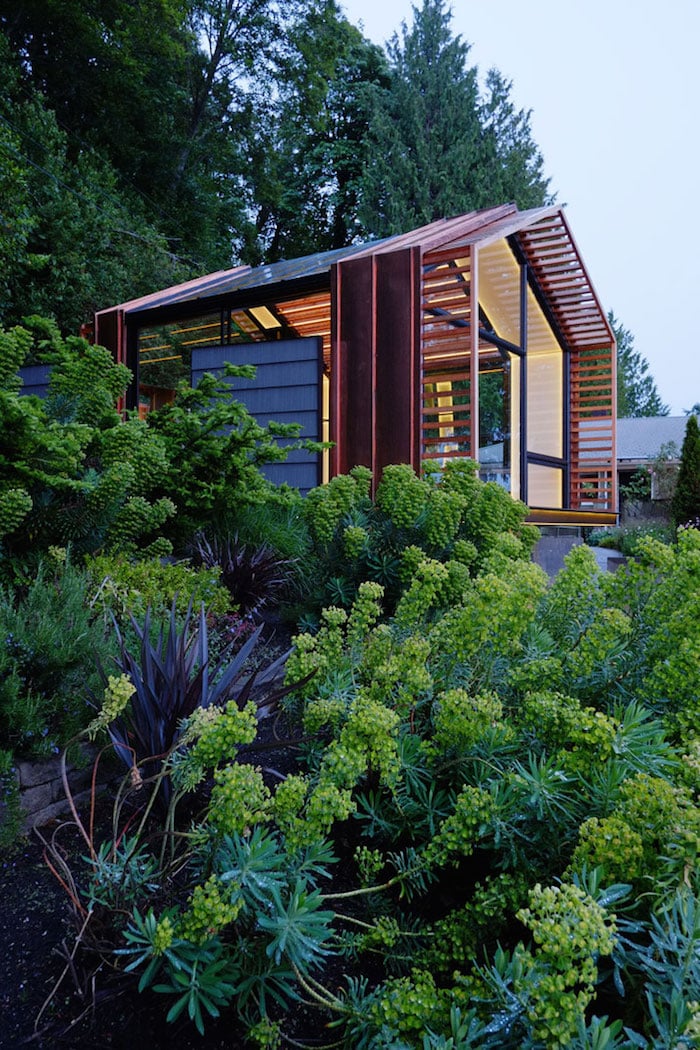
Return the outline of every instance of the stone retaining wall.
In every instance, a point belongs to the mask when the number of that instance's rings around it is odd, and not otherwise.
[[[42,761],[20,761],[17,765],[17,770],[22,818],[22,830],[26,832],[50,821],[71,814],[64,792],[60,768],[60,756]],[[89,801],[93,771],[93,756],[91,752],[85,751],[86,765],[78,767],[69,764],[67,768],[69,780],[75,801],[78,805]],[[99,779],[99,786],[102,791],[106,782],[113,773],[105,770]]]

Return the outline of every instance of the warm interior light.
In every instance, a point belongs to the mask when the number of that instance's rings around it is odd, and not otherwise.
[[[281,323],[272,313],[267,307],[263,306],[250,308],[248,312],[263,328],[269,329],[282,328]]]

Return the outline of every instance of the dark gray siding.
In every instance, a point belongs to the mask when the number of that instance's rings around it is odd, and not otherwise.
[[[241,365],[255,365],[256,379],[230,378],[234,397],[243,404],[262,426],[271,422],[300,424],[300,437],[321,441],[321,381],[322,369],[321,340],[317,338],[302,339],[215,347],[192,350],[192,386],[196,385],[205,372],[219,373],[226,362]],[[292,450],[284,463],[266,465],[263,470],[266,477],[275,484],[285,483],[305,493],[319,484],[320,456],[301,450]]]
[[[19,370],[19,374],[23,382],[22,388],[18,392],[23,395],[34,395],[40,397],[46,397],[48,390],[48,382],[51,369],[49,365],[37,365],[24,367]]]

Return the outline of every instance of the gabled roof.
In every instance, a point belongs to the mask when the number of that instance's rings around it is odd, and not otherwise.
[[[657,456],[662,446],[674,441],[680,455],[688,418],[688,416],[659,416],[655,417],[627,417],[617,419],[617,461],[651,461]]]
[[[581,258],[562,210],[555,206],[519,211],[515,204],[506,204],[447,219],[440,219],[411,231],[376,241],[257,267],[241,266],[213,273],[122,304],[117,309],[128,315],[182,303],[205,303],[208,299],[243,292],[273,291],[276,286],[289,286],[330,274],[332,267],[346,260],[388,253],[418,247],[422,253],[489,244],[501,238],[514,238],[531,273],[550,306],[570,349],[584,350],[613,344],[614,336]]]

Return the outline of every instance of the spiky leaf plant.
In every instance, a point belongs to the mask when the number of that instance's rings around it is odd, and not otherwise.
[[[166,626],[161,624],[154,642],[149,607],[141,625],[132,616],[131,626],[140,643],[140,652],[132,652],[115,619],[114,624],[119,650],[116,662],[118,670],[129,678],[135,689],[130,705],[123,715],[110,724],[109,731],[117,755],[130,768],[138,767],[142,775],[155,775],[178,740],[181,725],[198,707],[207,708],[235,698],[242,708],[250,697],[256,674],[246,672],[246,663],[259,639],[262,628],[258,628],[229,661],[226,652],[210,667],[206,613],[203,605],[195,621],[191,603],[180,626],[174,601]],[[171,790],[168,778],[163,779],[163,791],[167,800]]]

